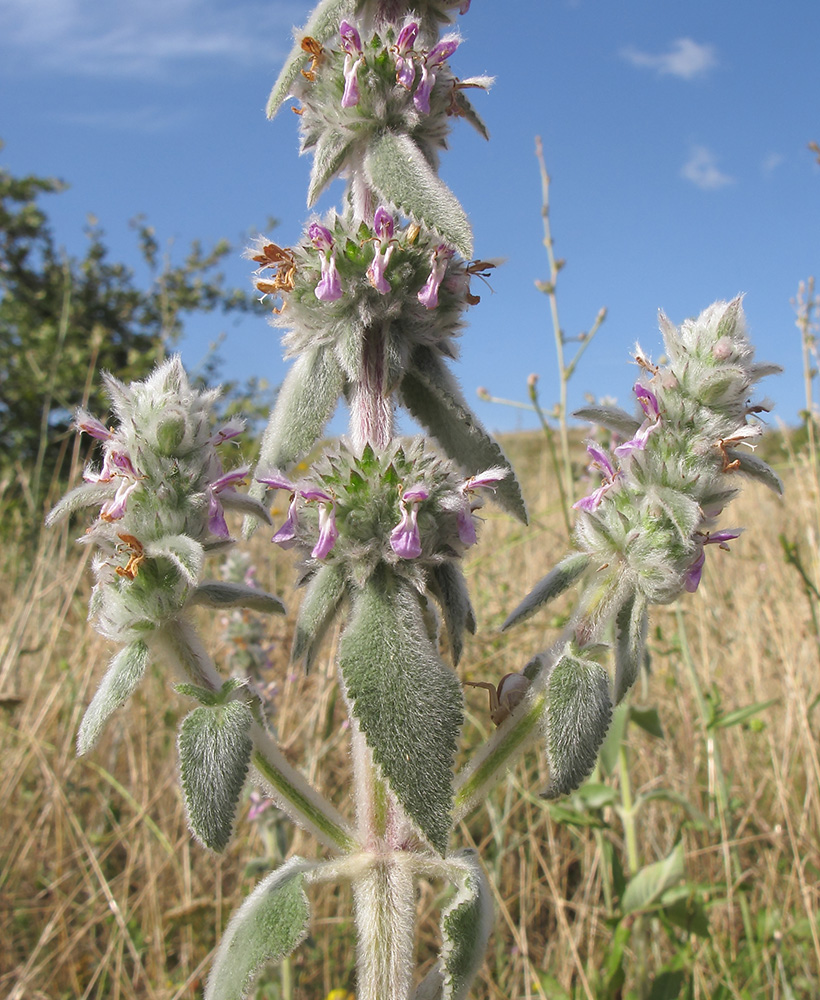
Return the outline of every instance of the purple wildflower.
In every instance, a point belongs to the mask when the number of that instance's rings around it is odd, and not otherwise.
[[[357,71],[364,61],[360,36],[357,29],[347,21],[341,21],[340,28],[342,47],[346,53],[343,74],[344,72],[345,85],[341,105],[344,109],[356,106],[359,100],[359,90],[357,78]]]
[[[590,441],[587,445],[587,451],[591,458],[591,466],[602,472],[604,480],[600,486],[587,496],[581,498],[572,505],[574,509],[579,509],[587,512],[591,512],[597,509],[606,494],[613,486],[619,474],[615,469],[606,453],[595,444]]]
[[[418,301],[429,310],[438,306],[438,294],[440,286],[445,276],[448,262],[454,256],[454,250],[445,244],[439,244],[433,253],[431,261],[431,271],[425,284],[418,293]]]
[[[416,71],[415,64],[412,58],[408,58],[408,54],[412,49],[418,35],[418,22],[409,22],[400,30],[394,49],[396,56],[396,79],[398,84],[409,91],[415,80]]]
[[[645,415],[645,419],[633,438],[615,448],[615,454],[620,458],[624,458],[632,452],[638,450],[644,450],[650,434],[661,425],[661,419],[658,401],[654,392],[640,383],[636,383],[633,390]]]
[[[699,553],[684,574],[684,589],[691,594],[696,591],[700,583],[705,562],[705,545],[710,544],[716,544],[721,548],[728,551],[728,542],[737,538],[741,533],[741,529],[724,530],[708,533],[700,538]]]
[[[391,531],[390,540],[391,548],[400,558],[407,559],[416,558],[421,555],[422,550],[417,521],[418,515],[418,505],[429,497],[429,493],[420,486],[404,492],[402,496],[402,515],[400,523]]]
[[[114,433],[97,419],[84,411],[79,411],[76,416],[75,425],[79,431],[83,432],[96,439],[105,441],[111,440]]]
[[[428,53],[422,66],[422,76],[413,98],[416,109],[423,114],[430,114],[430,96],[437,77],[436,69],[449,58],[459,45],[460,39],[455,36],[449,36],[441,40]]]
[[[393,216],[388,210],[381,206],[375,212],[373,228],[379,244],[372,262],[367,271],[367,277],[373,287],[381,294],[385,294],[391,291],[391,287],[385,277],[385,272],[395,248],[391,241],[393,236],[395,223]]]
[[[335,522],[335,503],[328,497],[329,503],[322,503],[319,509],[319,538],[311,553],[312,558],[325,559],[334,546],[339,534]]]
[[[126,513],[127,501],[131,494],[138,485],[138,481],[124,477],[114,497],[103,504],[100,510],[100,516],[102,520],[109,521],[117,520],[123,517]]]
[[[208,529],[215,536],[228,539],[230,535],[224,515],[223,507],[217,495],[224,490],[232,490],[234,486],[243,481],[249,472],[249,466],[243,466],[221,475],[208,486]]]
[[[321,265],[321,277],[314,291],[315,297],[321,301],[335,301],[342,297],[343,292],[336,264],[335,256],[331,254],[329,257],[323,257]]]
[[[236,418],[231,420],[221,428],[219,428],[211,438],[209,443],[217,446],[228,440],[235,438],[243,432],[245,422],[240,418]]]
[[[297,522],[298,494],[294,492],[291,497],[287,518],[285,522],[272,537],[272,541],[284,549],[290,548],[296,543],[297,539],[296,531],[297,527]]]

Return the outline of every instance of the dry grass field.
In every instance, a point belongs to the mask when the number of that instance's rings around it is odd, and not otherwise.
[[[651,672],[638,683],[632,705],[656,709],[662,735],[630,723],[607,768],[592,777],[598,793],[549,806],[537,797],[547,778],[542,757],[534,750],[457,833],[462,845],[476,845],[495,886],[496,926],[473,996],[486,1000],[631,997],[657,978],[652,999],[671,995],[675,967],[691,971],[691,998],[807,998],[820,996],[820,650],[818,643],[820,568],[820,491],[817,468],[783,448],[778,468],[788,487],[783,501],[751,482],[725,519],[747,529],[730,552],[710,551],[701,588],[678,605],[655,610],[650,626]],[[85,622],[90,583],[85,551],[73,543],[82,526],[43,532],[35,552],[6,537],[0,556],[0,698],[0,995],[16,1000],[79,998],[178,1000],[199,997],[211,954],[230,913],[282,852],[315,856],[310,838],[285,826],[242,822],[231,848],[220,858],[191,842],[178,786],[174,726],[189,708],[156,671],[114,720],[93,755],[77,759],[73,746],[78,724],[111,653]],[[553,641],[568,604],[559,604],[502,637],[497,630],[505,615],[566,550],[557,497],[538,436],[507,439],[532,514],[528,530],[487,506],[485,531],[467,567],[479,624],[458,669],[464,680],[497,680]],[[287,662],[293,615],[267,621],[275,724],[286,753],[345,810],[350,806],[346,733],[333,675],[333,642],[311,677],[293,673]],[[354,989],[351,898],[343,888],[314,893],[311,936],[289,961],[263,978],[257,995],[268,1000],[322,1000],[334,988]],[[617,880],[668,856],[680,840],[687,872],[674,907],[623,914]],[[258,533],[252,543],[259,583],[293,603],[289,558]],[[434,961],[442,886],[432,884],[420,891],[419,963]],[[469,688],[465,744],[477,745],[490,729],[485,692]],[[621,952],[627,980],[602,993],[602,970]],[[217,620],[206,623],[222,664],[230,658],[229,640]],[[776,701],[744,717],[741,708]]]

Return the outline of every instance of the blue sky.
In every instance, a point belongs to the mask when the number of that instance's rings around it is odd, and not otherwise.
[[[548,407],[559,392],[547,300],[533,285],[546,275],[534,137],[541,134],[552,181],[552,223],[557,255],[567,260],[558,289],[561,323],[570,336],[588,328],[603,305],[609,316],[573,378],[569,404],[581,405],[584,393],[616,397],[628,407],[634,372],[628,355],[636,340],[654,357],[660,353],[657,310],[679,323],[715,300],[742,292],[759,359],[779,362],[786,372],[762,387],[776,404],[774,415],[793,423],[803,402],[800,343],[791,303],[801,279],[820,271],[820,170],[806,143],[820,139],[820,81],[817,66],[820,8],[816,0],[662,3],[651,0],[519,0],[503,3],[473,0],[472,10],[458,22],[465,41],[450,62],[457,76],[493,74],[494,89],[473,98],[493,137],[487,144],[465,123],[456,121],[441,172],[474,220],[476,256],[506,259],[468,318],[457,375],[483,421],[497,431],[537,425],[532,415],[478,401],[474,390],[483,384],[496,396],[524,399],[529,372],[539,372],[543,403]],[[0,159],[11,171],[61,176],[71,189],[47,202],[58,238],[71,252],[82,253],[86,215],[92,212],[104,228],[114,258],[139,265],[129,219],[143,212],[173,253],[182,253],[192,239],[233,239],[277,217],[274,239],[284,245],[297,239],[308,213],[304,203],[309,163],[298,156],[296,119],[286,111],[267,123],[263,106],[291,40],[291,27],[303,24],[311,5],[297,0],[0,0],[0,135],[6,143]],[[276,385],[285,373],[277,333],[257,319],[239,324],[212,318],[197,323],[181,347],[185,363],[196,367],[209,342],[225,331],[226,377],[263,376]],[[248,264],[237,255],[226,269],[237,286],[249,281]],[[336,187],[322,203],[328,207],[340,197]]]

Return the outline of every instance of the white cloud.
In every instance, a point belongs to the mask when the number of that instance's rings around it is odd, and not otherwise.
[[[725,174],[718,168],[716,157],[708,148],[701,146],[694,146],[689,158],[681,170],[681,176],[703,190],[716,190],[730,184],[734,183],[734,178]]]
[[[659,54],[645,53],[631,47],[621,50],[621,56],[635,67],[653,69],[660,75],[672,75],[687,81],[704,75],[719,64],[714,46],[707,44],[700,44],[689,38],[681,38],[674,41],[668,52]]]
[[[290,25],[304,21],[309,9],[309,0],[245,0],[240,4],[224,4],[216,0],[130,0],[122,4],[109,0],[0,0],[0,61],[4,74],[38,71],[72,75],[119,77],[151,77],[173,73],[181,64],[248,63],[273,65],[283,54],[283,47],[288,45]]]
[[[765,177],[771,176],[777,168],[781,166],[785,161],[785,157],[781,154],[773,152],[765,156],[761,164],[761,170]]]

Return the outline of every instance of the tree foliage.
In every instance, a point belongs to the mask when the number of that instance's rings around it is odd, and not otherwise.
[[[98,372],[110,370],[127,380],[143,378],[181,336],[186,315],[251,308],[253,300],[241,290],[227,288],[219,264],[233,249],[225,239],[208,249],[194,241],[181,263],[173,263],[163,251],[153,229],[140,217],[132,222],[150,280],[141,284],[131,267],[111,260],[102,228],[91,218],[86,231],[88,243],[83,257],[70,256],[58,245],[41,201],[43,196],[63,192],[68,185],[57,179],[33,175],[17,177],[0,166],[0,440],[0,492],[5,499],[24,500],[31,514],[37,513],[50,480],[59,473],[74,411],[80,406],[105,413],[106,405]]]

